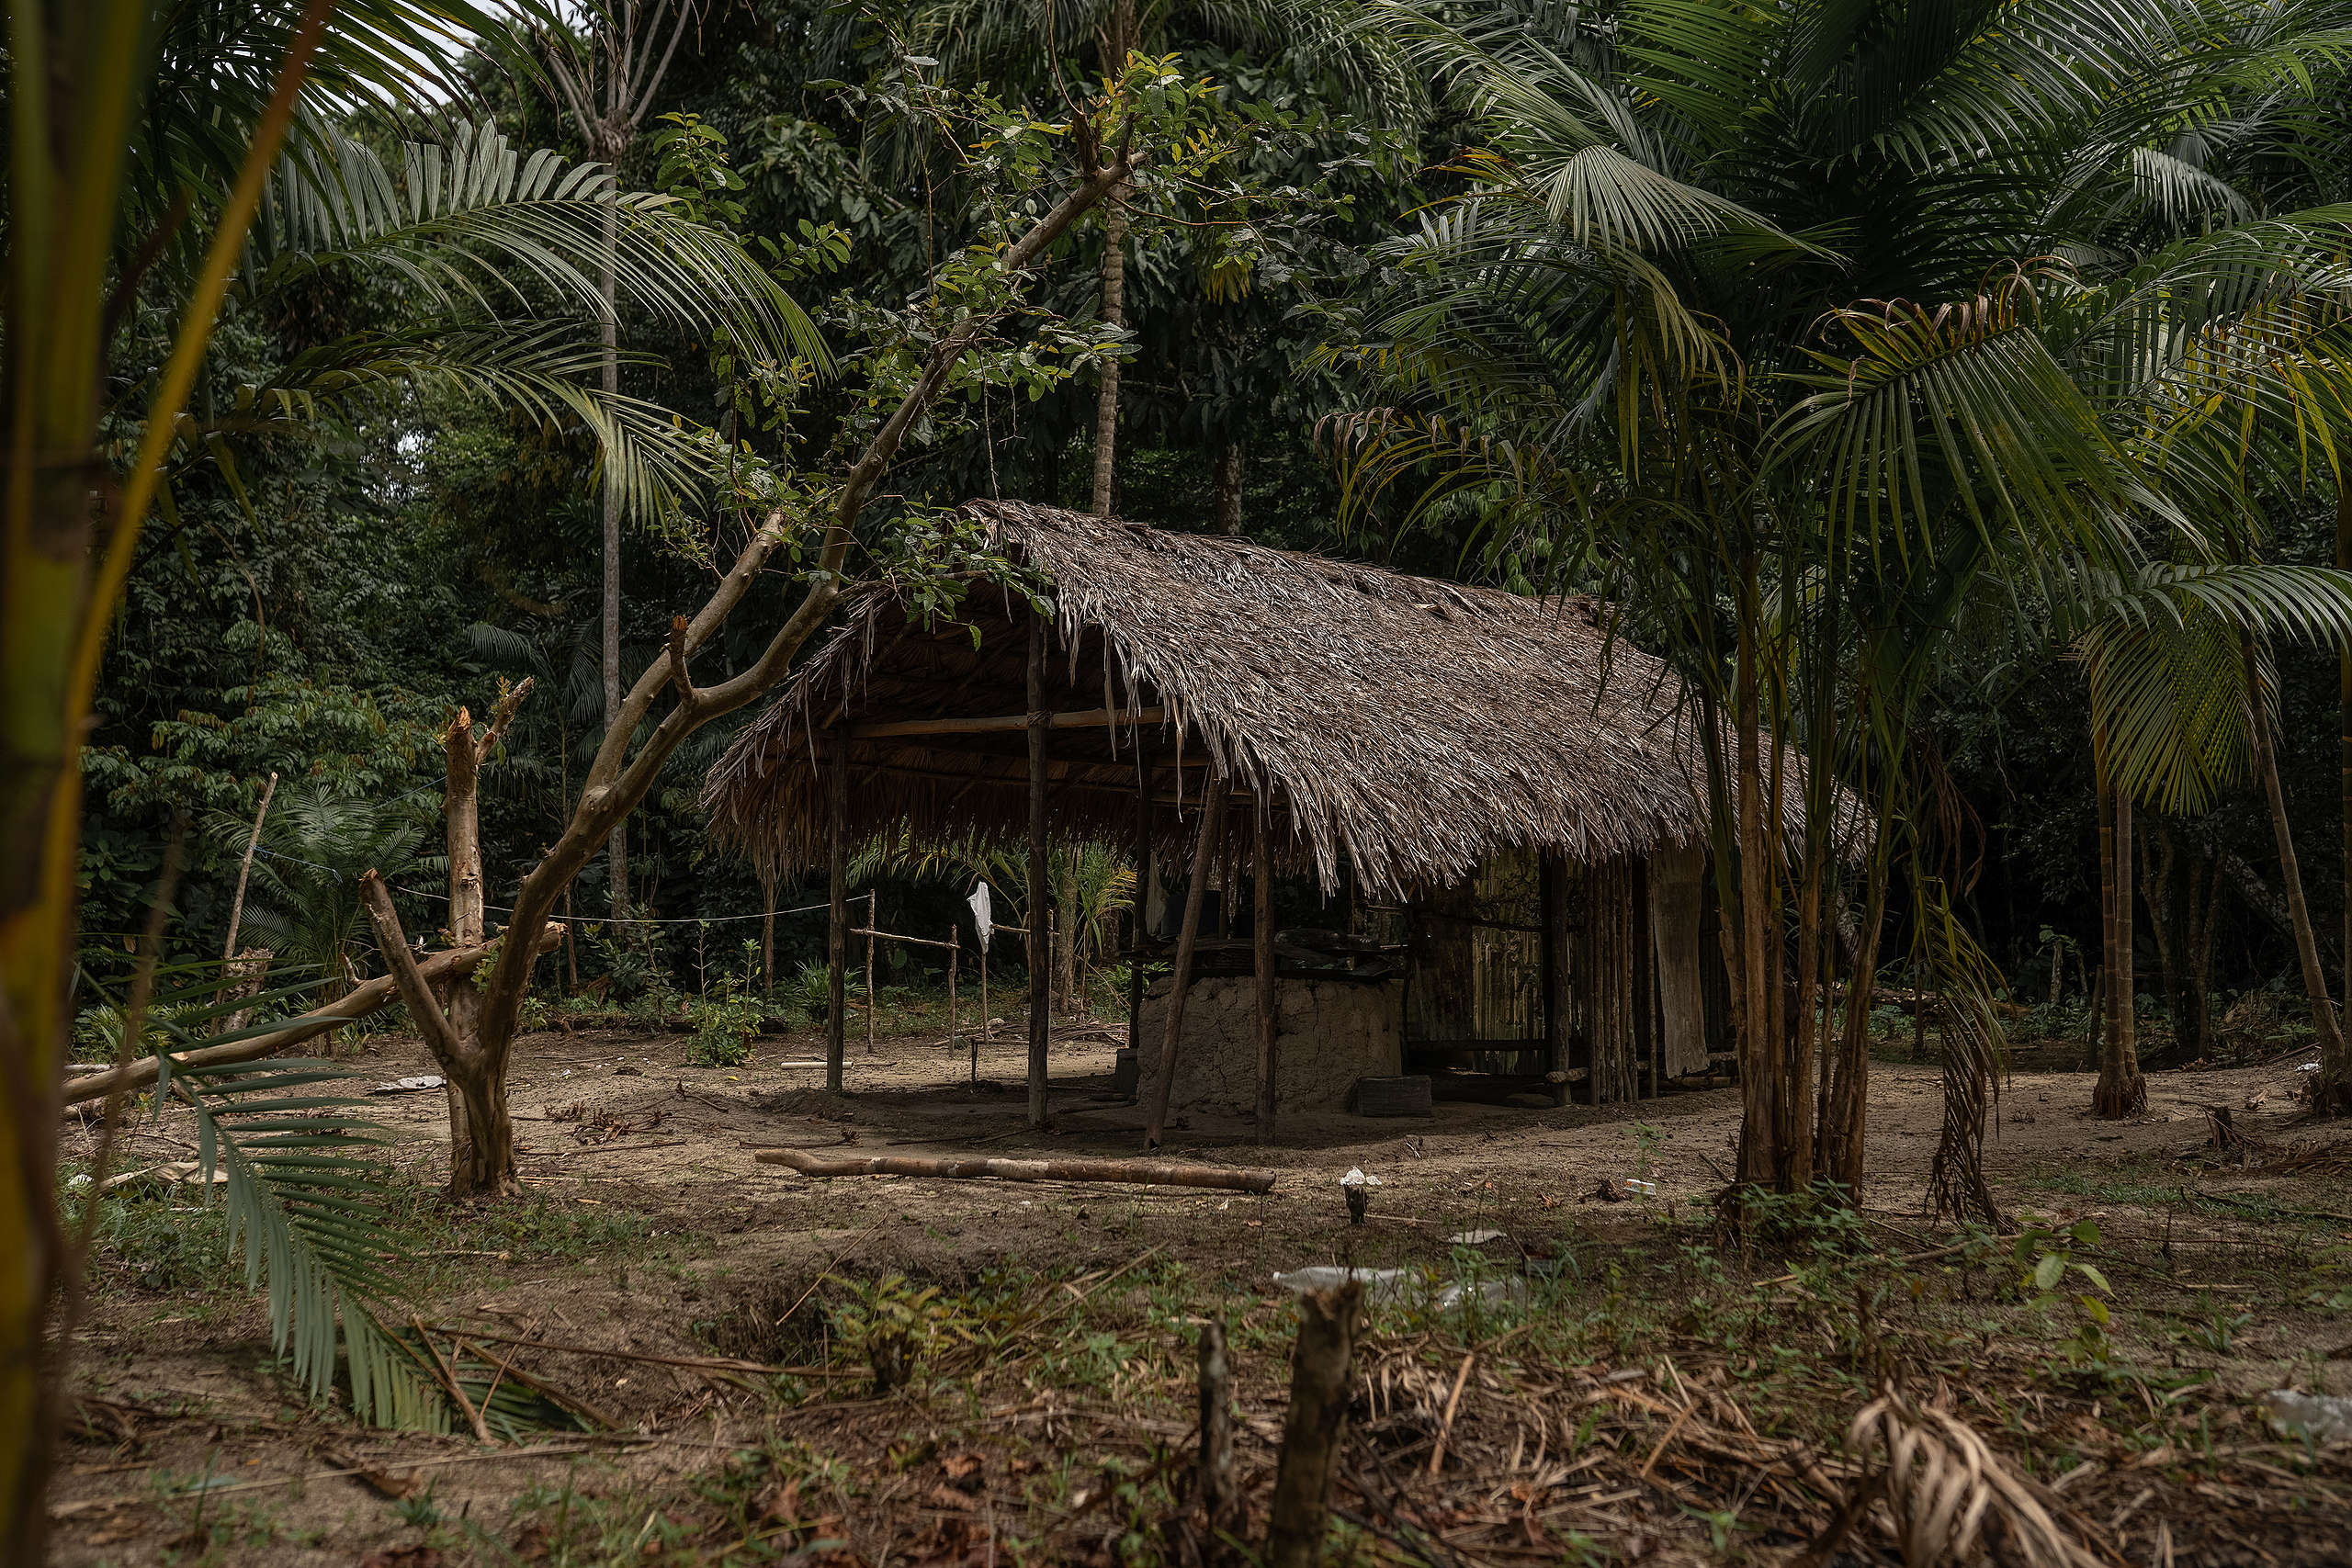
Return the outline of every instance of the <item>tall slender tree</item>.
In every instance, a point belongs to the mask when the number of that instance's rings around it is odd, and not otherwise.
[[[698,15],[698,0],[593,0],[577,19],[534,7],[520,14],[526,36],[587,151],[618,175],[655,103],[681,41]],[[625,509],[621,486],[608,470],[603,489],[602,676],[606,723],[621,706],[622,524]],[[618,398],[620,374],[617,214],[607,213],[599,284],[604,309],[601,320],[601,384],[607,399]],[[629,893],[626,823],[616,828],[608,846],[608,892],[613,914],[625,915]]]

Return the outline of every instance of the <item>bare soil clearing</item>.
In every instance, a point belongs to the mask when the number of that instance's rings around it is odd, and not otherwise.
[[[1441,1104],[1428,1122],[1298,1115],[1263,1149],[1244,1122],[1178,1116],[1167,1156],[1281,1168],[1272,1194],[895,1178],[807,1179],[755,1160],[760,1146],[1104,1156],[1139,1153],[1142,1110],[1110,1098],[1114,1031],[1057,1034],[1050,1134],[1024,1129],[1018,1018],[971,1062],[930,1033],[851,1047],[847,1096],[822,1092],[818,1038],[764,1039],[742,1069],[683,1066],[684,1037],[600,1032],[531,1036],[514,1089],[527,1197],[504,1213],[455,1213],[420,1194],[398,1267],[424,1320],[500,1338],[515,1364],[609,1416],[613,1429],[492,1450],[465,1438],[373,1433],[309,1410],[275,1368],[257,1308],[235,1290],[149,1289],[134,1251],[107,1254],[76,1376],[84,1423],[56,1492],[60,1563],[324,1564],[1173,1561],[1193,1427],[1190,1327],[1213,1312],[1231,1324],[1245,1491],[1262,1512],[1283,1404],[1292,1309],[1270,1276],[1314,1263],[1425,1269],[1533,1292],[1534,1306],[1455,1315],[1396,1303],[1376,1311],[1340,1529],[1359,1562],[1783,1561],[1831,1523],[1844,1425],[1885,1377],[1952,1408],[2058,1495],[2115,1562],[2339,1563],[2352,1547],[2352,1458],[2275,1438],[2252,1410],[2264,1389],[2331,1387],[2352,1334],[2352,1128],[2297,1121],[2295,1065],[2151,1075],[2148,1114],[2123,1124],[2091,1121],[2087,1074],[2024,1070],[2005,1087],[1986,1159],[2006,1211],[2098,1225],[2098,1243],[2030,1242],[2097,1263],[2113,1286],[2020,1303],[2013,1243],[1920,1258],[1962,1238],[1920,1213],[1942,1107],[1934,1066],[1879,1063],[1871,1098],[1872,1179],[1851,1260],[1803,1227],[1736,1236],[1713,1220],[1739,1118],[1730,1089],[1596,1110]],[[426,1184],[447,1160],[439,1093],[387,1094],[379,1115]],[[2193,1159],[2215,1107],[2256,1147],[2245,1164]],[[127,1139],[117,1169],[187,1156],[170,1121]],[[413,1042],[390,1041],[362,1061],[382,1082],[432,1070]],[[1354,1166],[1380,1178],[1368,1225],[1349,1227],[1337,1178]],[[1655,1201],[1602,1202],[1603,1181],[1645,1172]],[[796,1370],[784,1377],[680,1362],[714,1358]],[[1846,1561],[1893,1561],[1883,1541],[1854,1538]],[[2076,1297],[2112,1303],[2101,1340]]]

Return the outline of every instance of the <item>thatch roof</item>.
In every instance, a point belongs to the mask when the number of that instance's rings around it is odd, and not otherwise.
[[[1044,707],[1055,712],[1166,709],[1165,721],[1144,731],[1156,836],[1186,832],[1212,758],[1228,771],[1236,802],[1268,802],[1279,852],[1335,886],[1343,861],[1368,887],[1389,891],[1453,881],[1500,849],[1547,848],[1586,862],[1702,838],[1706,829],[1695,763],[1677,743],[1679,685],[1657,660],[1606,633],[1587,599],[1539,601],[1214,536],[1182,535],[1018,502],[976,502],[965,509],[988,526],[995,547],[1050,581],[1055,615]],[[824,863],[827,841],[820,761],[850,726],[849,830],[854,840],[907,826],[925,840],[977,833],[1019,840],[1027,823],[1025,732],[859,737],[855,728],[903,720],[1025,714],[1026,604],[990,587],[953,623],[922,624],[894,596],[866,595],[708,773],[704,796],[717,835],[785,877]],[[1131,835],[1138,784],[1134,728],[1102,725],[1049,731],[1049,814],[1057,834]],[[1245,807],[1228,813],[1235,843],[1247,840]]]

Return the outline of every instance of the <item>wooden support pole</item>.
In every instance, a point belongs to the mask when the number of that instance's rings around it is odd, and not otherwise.
[[[1226,795],[1222,772],[1213,772],[1201,809],[1200,834],[1188,879],[1187,894],[1175,955],[1160,1055],[1147,1113],[1146,1147],[1159,1147],[1161,1143],[1182,1039],[1182,1026],[1209,871],[1218,840]]]
[[[1257,1040],[1255,1121],[1256,1142],[1262,1146],[1273,1141],[1276,1109],[1275,1071],[1277,1006],[1271,829],[1265,800],[1261,797],[1252,815],[1253,942]]]
[[[961,946],[956,940],[958,934],[956,925],[951,921],[948,944],[947,998],[948,1049],[952,1052],[957,1043],[957,967]]]
[[[1044,617],[1033,609],[1029,623],[1026,669],[1028,823],[1027,955],[1029,973],[1027,1119],[1030,1129],[1043,1129],[1046,1120],[1046,1092],[1051,1011],[1050,893],[1046,836],[1046,736],[1049,715],[1046,713],[1044,694],[1047,628]]]
[[[828,939],[828,1012],[826,1058],[826,1084],[829,1091],[841,1093],[844,1083],[846,981],[850,922],[847,907],[847,826],[848,736],[843,728],[834,730],[828,793],[830,904]]]
[[[1647,860],[1636,857],[1631,861],[1630,917],[1634,1051],[1636,1062],[1650,1067],[1652,1098],[1663,1092],[1663,1065],[1657,1049],[1658,1032],[1655,1026],[1656,1000],[1654,950],[1649,918]],[[1637,1066],[1634,1080],[1635,1098],[1639,1097],[1640,1069]]]
[[[1568,986],[1570,969],[1567,949],[1568,871],[1561,855],[1547,851],[1541,855],[1540,882],[1542,963],[1547,1069],[1555,1104],[1567,1105],[1569,1097],[1571,1016]]]
[[[1143,949],[1150,880],[1150,775],[1146,758],[1147,748],[1144,731],[1138,729],[1135,737],[1136,784],[1132,847],[1133,893],[1130,908],[1130,953],[1128,985],[1129,1049],[1139,1049],[1141,1008],[1143,993]]]
[[[763,878],[762,882],[763,908],[761,935],[761,963],[763,996],[772,998],[774,993],[774,942],[776,896],[776,888],[772,879]]]
[[[1363,1285],[1352,1280],[1335,1290],[1302,1295],[1290,1399],[1272,1501],[1265,1562],[1269,1568],[1309,1568],[1322,1560],[1322,1541],[1328,1522],[1329,1486],[1343,1446],[1351,1388],[1353,1339],[1361,1314]]]
[[[866,924],[865,978],[866,1002],[866,1054],[870,1056],[876,1055],[876,936],[878,926],[878,891],[870,888],[868,897],[868,917]]]

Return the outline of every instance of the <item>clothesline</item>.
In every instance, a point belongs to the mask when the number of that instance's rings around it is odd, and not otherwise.
[[[627,916],[571,917],[550,915],[546,919],[560,924],[705,925],[768,919],[831,909],[831,902],[746,914],[716,916],[659,918]],[[344,874],[338,869],[273,851],[256,848],[257,853],[324,871],[340,882]],[[399,892],[419,897],[447,899],[447,893],[440,890],[413,888],[403,885],[390,885]],[[514,913],[512,907],[485,905],[485,912]]]
[[[828,903],[786,909],[726,916],[657,918],[628,916],[567,917],[550,915],[545,918],[556,923],[584,925],[605,924],[674,925],[723,923],[792,915],[831,908]],[[447,892],[418,889],[393,884],[395,890],[416,897],[447,899]],[[485,905],[484,911],[513,914],[512,907]]]

